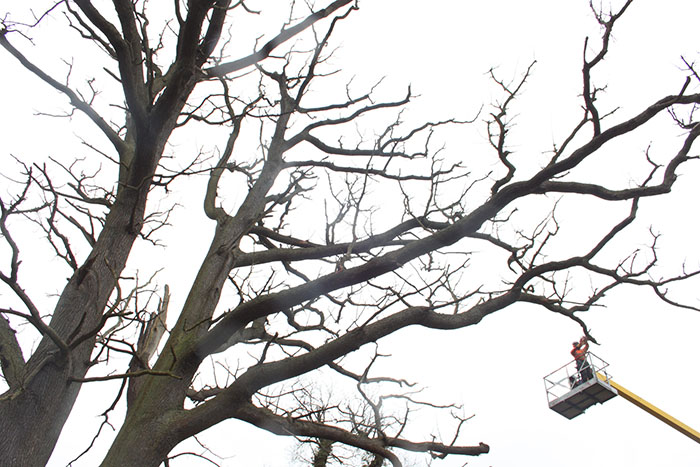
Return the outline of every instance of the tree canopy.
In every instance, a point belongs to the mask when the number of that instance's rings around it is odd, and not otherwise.
[[[434,458],[488,454],[488,442],[463,433],[470,417],[455,405],[421,399],[417,383],[392,372],[383,362],[404,345],[423,348],[431,359],[429,338],[383,347],[382,342],[412,327],[445,331],[473,327],[492,314],[524,303],[575,322],[593,343],[584,315],[620,287],[650,290],[661,303],[698,310],[674,290],[700,273],[692,264],[664,264],[658,231],[639,221],[647,200],[668,196],[682,174],[694,177],[700,80],[691,59],[678,58],[683,68],[669,92],[630,110],[610,104],[597,74],[614,43],[613,31],[634,7],[629,0],[611,9],[591,7],[600,35],[582,40],[581,80],[575,118],[546,152],[520,147],[517,102],[537,76],[535,59],[513,77],[495,67],[486,74],[496,92],[495,100],[450,116],[410,112],[420,94],[408,83],[398,89],[363,70],[348,70],[337,57],[343,30],[362,10],[354,0],[315,3],[196,0],[171,2],[71,0],[13,8],[4,16],[0,37],[4,61],[20,64],[30,86],[50,87],[70,103],[62,113],[37,118],[37,126],[68,117],[82,145],[35,160],[17,152],[6,158],[0,205],[1,259],[0,360],[5,386],[0,399],[0,450],[15,465],[43,465],[49,460],[82,386],[112,381],[118,384],[102,420],[118,430],[101,465],[167,465],[181,456],[176,447],[227,420],[236,419],[272,433],[314,443],[314,464],[348,458],[361,465],[401,465],[406,451]],[[434,409],[445,417],[441,438],[412,430],[411,413],[418,407]],[[631,135],[647,140],[676,133],[660,151],[623,145]],[[62,63],[34,52],[52,46],[45,37],[67,41],[54,49]],[[642,246],[628,242],[633,228],[643,231]],[[337,392],[326,394],[319,383],[330,381]],[[462,135],[480,131],[480,144]],[[26,144],[42,136],[38,127]]]

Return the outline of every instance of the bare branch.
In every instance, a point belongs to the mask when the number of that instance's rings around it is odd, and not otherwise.
[[[66,95],[70,100],[71,105],[87,115],[110,141],[119,154],[124,154],[128,149],[123,141],[112,127],[100,117],[98,113],[87,103],[83,100],[70,88],[60,83],[44,72],[30,61],[21,53],[11,45],[6,36],[8,31],[0,29],[0,45],[12,55],[27,69],[42,80],[60,92]]]
[[[301,22],[294,26],[283,30],[256,52],[246,57],[230,62],[220,64],[203,70],[205,75],[209,77],[222,77],[226,75],[246,68],[260,62],[269,56],[273,50],[283,43],[294,37],[320,20],[329,16],[339,9],[351,3],[353,0],[336,0],[326,7],[313,13]]]

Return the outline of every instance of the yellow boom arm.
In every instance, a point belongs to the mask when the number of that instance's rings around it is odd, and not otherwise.
[[[700,433],[668,414],[642,398],[633,393],[624,387],[598,373],[598,377],[601,381],[605,381],[611,386],[617,390],[619,395],[633,404],[647,412],[663,422],[697,442],[700,443]]]

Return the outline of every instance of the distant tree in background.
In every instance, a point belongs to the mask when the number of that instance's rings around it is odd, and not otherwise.
[[[5,157],[0,226],[4,246],[0,276],[7,292],[0,307],[0,363],[7,388],[0,398],[0,454],[15,467],[46,464],[83,385],[112,378],[124,382],[115,405],[126,403],[127,412],[102,466],[166,465],[178,444],[225,420],[235,418],[276,434],[315,442],[313,465],[331,465],[333,446],[342,445],[368,453],[366,465],[399,464],[402,449],[435,456],[487,454],[488,445],[461,440],[458,431],[467,418],[455,414],[450,440],[406,438],[409,409],[420,402],[400,375],[374,374],[382,339],[410,326],[447,330],[476,325],[487,315],[519,303],[531,303],[575,321],[589,334],[581,315],[622,284],[652,288],[661,300],[676,304],[667,287],[697,274],[683,268],[670,278],[657,276],[656,232],[650,233],[647,252],[612,244],[636,219],[641,199],[669,193],[683,164],[698,157],[691,150],[700,130],[692,112],[700,102],[698,76],[689,63],[686,84],[615,124],[606,125],[610,110],[597,108],[594,69],[606,56],[613,26],[632,1],[614,13],[596,12],[603,40],[585,44],[580,120],[549,154],[523,158],[509,144],[510,110],[533,68],[511,83],[491,72],[503,98],[479,116],[406,124],[401,113],[414,97],[410,89],[382,98],[379,86],[364,89],[334,80],[332,33],[351,19],[358,6],[351,0],[327,1],[313,7],[293,1],[284,20],[272,6],[258,12],[244,1],[192,0],[165,5],[145,1],[113,0],[111,4],[76,0],[54,2],[28,25],[15,11],[4,15],[0,35],[5,61],[14,60],[71,101],[67,114],[82,113],[104,139],[85,138],[84,155],[32,165],[16,154],[14,169]],[[211,236],[191,238],[191,243],[210,242],[190,290],[158,285],[158,275],[145,280],[125,269],[134,244],[159,246],[167,232],[187,229],[198,222],[195,213],[175,209],[175,195],[202,200]],[[63,35],[81,35],[92,49],[75,58],[94,67],[90,81],[53,75],[25,55],[32,33],[59,24]],[[612,141],[632,133],[646,133],[653,118],[679,127],[681,135],[672,154],[638,154],[635,171],[644,174],[630,187],[627,174],[602,176]],[[54,301],[36,298],[25,284],[37,278],[48,294],[58,280],[31,269],[34,241],[23,234],[27,222],[39,227],[54,254],[63,260],[71,275]],[[467,160],[442,149],[441,130],[485,119],[492,151]],[[354,387],[367,413],[352,412],[350,403],[310,404],[307,395],[315,374],[323,371]],[[210,145],[195,156],[170,143],[189,130],[211,135]],[[585,240],[557,220],[568,215],[587,216],[592,232]],[[279,22],[244,39],[242,24],[262,14]],[[625,213],[611,223],[597,215],[609,206],[625,206]],[[405,417],[382,405],[388,398],[405,402]],[[596,208],[586,211],[564,202],[573,197]],[[149,259],[132,257],[128,266],[148,267]],[[170,251],[171,258],[190,256],[190,251]],[[255,45],[252,52],[239,54],[243,44]],[[417,342],[431,359],[429,342]]]

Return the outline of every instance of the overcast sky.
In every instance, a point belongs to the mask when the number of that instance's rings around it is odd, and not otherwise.
[[[517,107],[518,150],[538,154],[551,148],[580,116],[581,62],[584,38],[588,35],[597,51],[599,30],[585,0],[500,1],[482,2],[461,1],[361,0],[359,10],[338,30],[341,46],[333,61],[360,81],[371,82],[385,76],[384,89],[402,95],[408,85],[422,98],[413,107],[427,119],[470,118],[498,96],[485,73],[495,66],[504,78],[516,77],[537,59],[533,74]],[[573,322],[532,307],[518,306],[492,315],[477,326],[449,333],[411,329],[382,343],[393,355],[391,365],[397,374],[421,383],[435,400],[463,404],[465,414],[475,414],[462,433],[463,444],[488,443],[492,453],[476,458],[450,457],[432,464],[439,467],[468,466],[615,467],[699,466],[700,446],[622,399],[614,399],[571,421],[548,409],[542,376],[568,362],[571,341],[580,338],[580,330]],[[664,305],[647,291],[623,289],[606,298],[604,308],[587,313],[585,318],[601,345],[591,350],[608,362],[615,380],[694,428],[700,430],[700,378],[697,361],[700,314]],[[618,107],[620,120],[681,88],[685,77],[680,56],[700,61],[700,2],[675,0],[663,2],[637,0],[616,28],[606,64],[595,75],[595,82],[609,85],[600,105]],[[0,118],[3,161],[11,154],[40,160],[42,140],[52,147],[74,143],[75,122],[50,123],[32,113],[55,110],[66,101],[29,76],[3,50],[0,83],[6,107]],[[700,266],[700,255],[696,247],[700,232],[695,206],[700,164],[688,168],[675,193],[661,203],[649,202],[642,221],[663,232],[662,253],[681,262],[686,257],[690,269]],[[225,429],[229,440],[221,450],[225,466],[281,466],[291,464],[291,443],[231,421]],[[86,445],[82,434],[100,424],[96,414],[112,401],[107,384],[84,389],[50,465],[62,466]],[[236,442],[241,433],[268,444],[263,459],[253,441]],[[696,306],[700,304],[694,287],[676,298]],[[631,151],[648,146],[654,134],[629,142]],[[468,152],[458,134],[447,150]],[[672,146],[674,135],[662,134],[659,152]],[[440,426],[432,418],[419,418],[419,424]],[[42,53],[39,47],[29,54],[41,64]],[[77,465],[94,466],[99,454]],[[484,127],[474,133],[476,139],[485,135]],[[581,213],[581,224],[593,214]],[[423,346],[411,345],[418,340],[431,343]],[[87,58],[75,56],[76,64]]]

